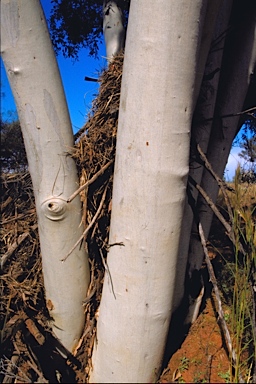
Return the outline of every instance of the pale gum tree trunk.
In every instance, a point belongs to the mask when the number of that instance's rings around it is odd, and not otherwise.
[[[200,48],[198,52],[197,71],[197,77],[194,98],[194,108],[201,88],[205,67],[216,25],[216,20],[219,15],[220,1],[216,1],[214,2],[204,2],[205,11],[200,21],[202,23],[201,28],[201,37]],[[182,234],[179,251],[179,271],[176,276],[174,310],[178,308],[184,295],[185,285],[185,277],[188,255],[189,242],[193,218],[193,214],[187,199],[186,197],[182,228]],[[200,134],[200,139],[195,137],[195,141],[199,140],[202,145],[207,148],[210,131],[204,128]],[[203,167],[199,167],[197,163],[195,169],[198,181],[200,183]],[[211,106],[211,102],[207,99],[207,107],[203,108],[207,115],[206,108]],[[193,170],[193,164],[190,158],[190,177]],[[197,190],[192,191],[195,200],[197,196]],[[222,50],[220,50],[221,54]]]
[[[209,51],[213,33],[219,8],[220,8],[221,0],[215,0],[214,2],[210,1],[205,1],[203,4],[205,9],[202,13],[200,25],[201,31],[201,37],[200,48],[198,52],[197,69],[196,71],[197,73],[196,83],[194,95],[194,107],[195,107],[201,87],[202,81],[204,75],[205,67],[206,62]]]
[[[117,54],[124,48],[125,32],[122,20],[123,17],[121,9],[118,6],[116,1],[103,1],[103,30],[106,48],[107,59],[110,61]]]
[[[215,108],[215,118],[212,125],[211,135],[206,155],[214,170],[221,177],[222,177],[230,151],[232,143],[237,132],[240,116],[235,116],[227,118],[216,118],[229,114],[241,112],[243,108],[245,99],[252,75],[255,69],[256,51],[255,12],[255,7],[253,12],[245,7],[245,12],[239,16],[240,24],[235,34],[225,47],[225,51],[221,71],[220,83]],[[202,246],[197,236],[191,237],[189,259],[189,275],[191,276],[194,270],[200,270],[203,259],[203,253]],[[199,215],[206,237],[208,237],[211,225],[213,213],[203,198],[204,197],[198,196],[198,204]],[[201,186],[215,203],[219,189],[215,180],[207,170],[204,170]]]
[[[207,33],[205,33],[206,37],[202,39],[203,45],[206,45],[206,38],[210,39],[210,42],[212,46],[207,59],[202,66],[200,59],[200,68],[207,67],[207,73],[210,73],[221,67],[223,52],[223,48],[232,5],[232,0],[226,0],[219,8],[215,8],[215,13],[218,9],[217,18],[214,18],[214,14],[210,8],[206,17]],[[193,221],[193,213],[190,204],[187,199],[185,206],[183,219],[182,236],[180,244],[179,256],[180,264],[180,273],[176,277],[176,285],[181,293],[180,286],[184,286],[185,282],[184,280],[188,257],[190,237]],[[201,118],[205,119],[209,119],[213,117],[219,81],[220,72],[216,72],[212,80],[208,81],[207,88],[203,85],[203,92],[208,94],[204,103],[200,105],[200,111],[203,111]],[[193,124],[192,129],[193,141],[191,145],[191,150],[195,152],[197,143],[206,154],[212,127],[212,120],[207,123],[201,122]],[[194,181],[200,185],[204,167],[197,162],[190,159],[190,168],[189,175]],[[190,305],[190,310],[186,319],[186,323],[193,323],[197,316],[197,310]],[[190,184],[190,189],[191,197],[197,202],[198,190]],[[213,34],[210,34],[209,27],[209,21],[213,19],[216,23]],[[178,300],[176,306],[178,306],[182,297],[176,296]],[[197,309],[199,310],[200,302],[196,301],[195,304],[198,303]],[[201,288],[200,280],[198,284],[200,290]],[[204,74],[204,68],[200,72]],[[205,58],[205,53],[202,48],[203,54]],[[209,5],[213,6],[212,1]],[[204,94],[202,98],[206,98]]]
[[[69,350],[73,349],[79,339],[84,323],[84,314],[82,301],[86,296],[89,280],[89,272],[87,254],[83,246],[75,248],[67,260],[60,261],[66,256],[82,233],[81,220],[81,205],[78,197],[68,204],[67,199],[78,186],[78,181],[75,163],[67,154],[73,145],[73,135],[68,111],[58,67],[49,36],[47,26],[39,0],[1,0],[1,45],[2,55],[6,70],[14,95],[17,107],[27,154],[30,172],[32,179],[36,203],[47,305],[50,313],[54,320],[54,330],[57,336]]]
[[[200,22],[203,1],[164,0],[157,2],[153,0],[131,1],[121,94],[114,180],[110,237],[110,250],[108,256],[109,273],[106,272],[97,328],[97,337],[94,347],[90,377],[90,382],[153,382],[157,379],[163,356],[172,311],[175,277],[178,267],[178,251],[188,171],[191,123],[198,51]]]

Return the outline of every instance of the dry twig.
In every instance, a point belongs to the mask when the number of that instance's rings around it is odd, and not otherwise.
[[[73,193],[67,200],[68,203],[72,201],[78,194],[95,181],[96,181],[99,176],[104,173],[104,172],[113,162],[113,160],[111,160],[106,164],[89,180]]]
[[[205,122],[212,121],[219,118],[220,119],[232,117],[237,116],[241,116],[247,114],[253,118],[254,120],[255,118],[255,116],[253,112],[256,110],[256,107],[251,107],[253,108],[250,108],[241,112],[233,113],[219,116],[215,116],[211,118],[204,119],[203,121]]]
[[[21,243],[31,234],[31,230],[33,231],[37,229],[38,225],[36,224],[30,228],[30,231],[28,231],[20,235],[19,236],[8,248],[7,252],[1,257],[1,267],[2,269],[4,265],[8,259],[8,258],[12,256],[12,255]]]
[[[205,164],[205,166],[211,173],[217,182],[223,194],[228,211],[230,219],[233,220],[233,215],[230,202],[226,191],[228,189],[230,189],[227,185],[218,175],[213,169],[206,156],[203,152],[199,144],[198,143],[197,148],[199,153],[201,157]]]
[[[212,282],[216,298],[217,304],[217,310],[221,326],[225,337],[228,350],[234,364],[236,364],[237,358],[237,357],[233,348],[232,345],[231,337],[225,320],[219,291],[214,271],[210,260],[206,243],[206,239],[204,233],[201,222],[199,222],[199,233],[204,252],[206,264],[209,272],[210,280]],[[244,381],[242,377],[240,377],[240,382],[244,384]]]
[[[68,253],[61,261],[66,261],[66,260],[71,254],[74,250],[79,244],[87,235],[90,229],[92,228],[96,221],[101,211],[105,200],[107,189],[107,187],[105,187],[100,204],[97,211],[92,220],[88,226],[80,237],[72,248]]]
[[[204,198],[207,203],[219,220],[223,225],[225,228],[227,232],[227,234],[233,244],[236,246],[236,243],[233,229],[229,223],[228,223],[220,212],[217,207],[212,200],[207,194],[203,188],[198,184],[195,184],[195,186],[200,193]],[[212,167],[205,155],[202,151],[199,145],[198,146],[198,150],[201,156],[205,163],[206,168],[210,171],[217,182],[222,191],[227,206],[230,219],[231,220],[233,220],[233,215],[230,202],[228,196],[226,192],[227,187],[226,185],[220,177],[216,174],[212,168]],[[239,251],[244,255],[245,255],[245,251],[241,243],[239,243]]]

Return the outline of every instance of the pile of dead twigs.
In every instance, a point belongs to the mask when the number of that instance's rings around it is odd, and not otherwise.
[[[97,219],[90,231],[87,237],[89,252],[100,265],[102,261],[102,255],[106,256],[110,217],[113,175],[118,120],[120,93],[122,73],[123,55],[121,54],[110,64],[109,69],[103,72],[99,79],[100,85],[99,95],[94,101],[91,114],[86,124],[76,135],[76,144],[72,156],[76,161],[80,179],[80,194],[84,209],[84,224],[87,228],[97,215]],[[100,212],[97,212],[101,203],[103,207]]]

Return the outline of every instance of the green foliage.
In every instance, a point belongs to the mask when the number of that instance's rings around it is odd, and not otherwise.
[[[187,370],[188,370],[189,366],[189,362],[190,362],[189,358],[188,358],[185,356],[181,358],[181,361],[179,366],[178,369],[181,373]]]
[[[245,121],[243,131],[239,145],[240,145],[241,149],[239,156],[245,160],[246,164],[246,168],[242,169],[240,179],[243,182],[249,182],[256,183],[256,118],[253,113],[251,118]]]
[[[1,150],[1,157],[0,155],[1,162],[2,172],[10,173],[11,172],[22,172],[26,171],[28,166],[24,143],[19,122],[18,120],[7,122],[0,119],[0,128]]]
[[[224,372],[226,373],[219,373],[218,376],[226,381],[224,382],[226,383],[230,383],[230,373],[228,372]]]
[[[241,145],[242,149],[241,153],[239,155],[246,160],[250,162],[255,162],[256,160],[256,136],[252,136],[254,137],[248,138],[246,137]]]
[[[102,39],[102,10],[103,0],[52,0],[53,6],[50,18],[50,30],[52,42],[56,53],[61,52],[66,57],[70,57],[77,59],[79,50],[83,48],[88,48],[90,55],[96,58]],[[123,11],[126,18],[127,18],[130,0],[116,0],[117,3]]]

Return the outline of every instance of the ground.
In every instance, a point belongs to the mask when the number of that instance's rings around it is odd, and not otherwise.
[[[31,196],[31,183],[28,176],[18,180],[12,175],[3,182],[3,192],[1,205],[2,217],[1,241],[3,251],[1,284],[2,301],[0,310],[1,320],[1,326],[2,358],[0,368],[0,378],[3,383],[42,382],[86,382],[95,332],[95,321],[92,305],[88,303],[85,329],[81,344],[77,350],[75,357],[65,351],[51,333],[43,293],[43,285],[39,244],[36,223],[34,202]],[[230,382],[230,361],[216,309],[216,302],[205,264],[202,269],[205,283],[205,295],[199,317],[189,330],[179,334],[180,338],[172,354],[165,364],[159,383],[178,382]],[[230,259],[233,252],[233,247],[227,238],[223,226],[215,219],[207,246],[220,289],[225,318],[230,327],[231,308],[229,283],[225,274],[225,262]],[[247,213],[251,201],[255,208],[256,190],[254,185],[251,200],[245,203]],[[91,268],[98,282],[102,280],[102,276]],[[247,382],[253,382],[249,374]],[[245,353],[243,360],[247,358]]]
[[[163,372],[160,379],[160,383],[180,382],[191,383],[214,383],[218,382],[222,383],[229,382],[228,378],[230,377],[229,371],[230,367],[230,361],[217,319],[216,310],[213,293],[206,301],[203,309],[195,323],[191,327],[188,334],[179,349],[172,356],[167,367]]]
[[[218,321],[218,316],[216,312],[216,308],[214,295],[211,290],[210,282],[205,299],[202,305],[202,309],[198,318],[189,330],[183,342],[171,358],[167,366],[164,370],[158,383],[181,382],[191,383],[206,382],[212,383],[219,382],[228,382],[229,376],[230,362],[225,344]],[[23,344],[20,333],[14,337],[16,348],[23,357],[20,361],[19,370],[12,372],[19,378],[18,382],[27,382],[27,378],[36,376],[31,373],[32,368],[37,369],[37,364],[34,362],[38,360],[31,359],[31,344],[26,335],[25,339],[30,346],[28,349]],[[82,373],[83,369],[75,369],[77,376],[76,380],[73,375],[73,378],[78,382],[83,382],[86,374]],[[83,360],[86,356],[80,353],[79,360]],[[43,315],[39,313],[38,320],[43,320]],[[216,257],[213,251],[211,254],[212,258]],[[229,310],[227,306],[225,310],[227,314]],[[18,332],[26,332],[22,328]],[[21,309],[19,315],[24,314]],[[10,344],[5,350],[11,347]],[[33,329],[29,331],[33,334]],[[29,359],[24,356],[28,355]]]

